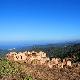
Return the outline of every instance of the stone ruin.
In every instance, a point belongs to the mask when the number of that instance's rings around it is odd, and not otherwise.
[[[45,65],[49,67],[49,68],[53,68],[51,67],[55,66],[59,68],[63,68],[65,66],[70,66],[71,68],[71,60],[67,59],[63,59],[62,63],[60,58],[52,58],[50,61],[49,57],[47,57],[46,53],[42,52],[43,51],[37,52],[33,51],[29,52],[31,51],[26,51],[24,52],[15,53],[17,52],[11,52],[6,55],[6,58],[11,61],[19,61],[19,62],[23,61],[27,63],[31,63],[37,65],[37,64],[40,65]]]

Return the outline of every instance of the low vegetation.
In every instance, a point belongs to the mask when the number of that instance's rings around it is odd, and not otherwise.
[[[42,51],[48,54],[46,55],[50,57],[50,58],[53,57],[57,57],[62,59],[68,57],[68,58],[72,58],[72,61],[75,62],[80,62],[80,44],[71,44],[71,45],[57,46],[52,45],[40,46],[32,46],[34,47],[30,50],[41,51]]]
[[[1,59],[0,62],[0,80],[32,80],[32,77],[27,75],[24,71],[23,73],[23,68],[22,64],[21,64],[17,62],[11,62],[5,59]]]

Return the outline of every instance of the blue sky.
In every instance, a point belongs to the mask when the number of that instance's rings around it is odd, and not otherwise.
[[[27,41],[40,41],[47,40],[45,41],[52,40],[73,40],[80,39],[80,0],[0,0],[0,42],[4,42]]]

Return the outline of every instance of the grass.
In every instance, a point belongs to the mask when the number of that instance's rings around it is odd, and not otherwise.
[[[23,73],[23,68],[21,64],[17,62],[11,62],[5,59],[1,59],[0,62],[0,80],[4,80],[5,77],[7,80],[32,80],[32,77],[27,75],[24,71]]]

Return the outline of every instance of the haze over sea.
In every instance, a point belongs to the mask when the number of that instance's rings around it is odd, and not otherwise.
[[[25,47],[36,45],[42,45],[51,44],[63,42],[65,41],[49,41],[45,40],[47,41],[20,41],[12,42],[8,42],[2,43],[4,42],[0,43],[0,48],[3,49],[18,48]]]

